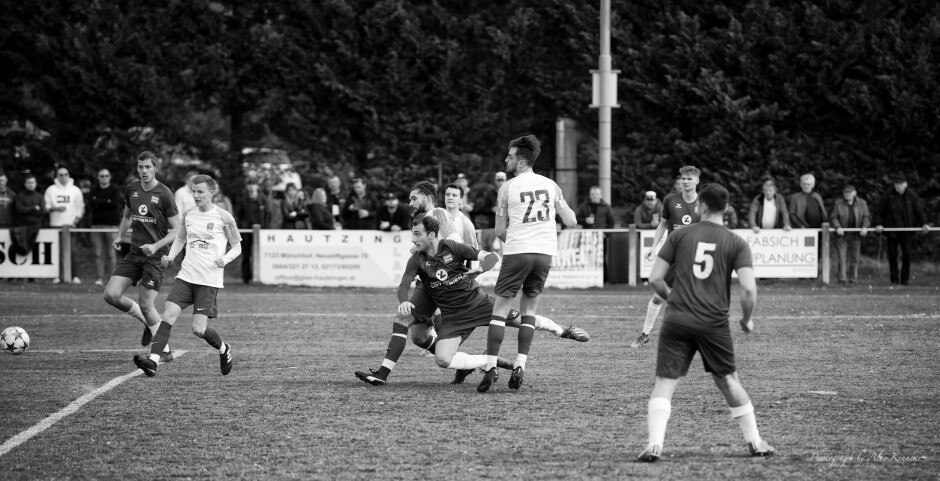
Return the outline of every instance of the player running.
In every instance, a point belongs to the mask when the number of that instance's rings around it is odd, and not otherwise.
[[[509,382],[510,389],[518,389],[522,383],[526,361],[534,336],[537,308],[544,283],[549,273],[553,256],[557,253],[556,212],[567,227],[574,227],[577,221],[574,211],[568,206],[558,185],[550,179],[534,173],[532,168],[540,152],[540,142],[533,134],[511,140],[506,161],[506,172],[515,175],[499,189],[495,225],[497,237],[503,242],[503,260],[495,288],[496,298],[488,331],[486,373],[477,388],[478,392],[486,392],[497,379],[497,358],[504,335],[506,323],[512,302],[521,286],[523,293],[520,303],[522,323],[518,336],[518,353]]]
[[[434,313],[437,307],[434,301],[427,293],[422,283],[417,283],[408,301],[412,306],[408,315],[397,311],[393,324],[393,330],[384,359],[379,369],[368,373],[356,370],[355,375],[362,381],[375,385],[384,385],[405,349],[406,341],[409,336],[416,346],[434,353],[438,337],[435,328]],[[435,219],[439,225],[438,238],[461,242],[461,238],[456,232],[452,218],[444,209],[436,207],[437,189],[435,185],[425,180],[414,185],[409,198],[409,205],[413,218],[423,214]],[[582,329],[572,326],[564,329],[546,317],[538,316],[535,327],[551,331],[554,335],[585,342],[590,338]],[[402,278],[399,294],[407,296],[408,289],[417,272],[409,274],[406,272]],[[455,376],[454,383],[459,385],[473,369],[458,371]],[[513,310],[509,315],[510,323],[518,321],[518,312]]]
[[[661,215],[661,220],[655,232],[652,246],[646,254],[647,261],[653,261],[663,236],[666,233],[671,234],[676,230],[698,222],[700,218],[700,212],[696,188],[699,183],[700,170],[692,166],[685,166],[679,169],[680,176],[679,183],[682,191],[667,195],[664,200]],[[633,342],[630,347],[637,348],[649,342],[651,332],[662,306],[664,299],[654,292],[648,306],[642,332]],[[667,278],[667,283],[671,284],[671,278]]]
[[[161,287],[164,267],[160,263],[161,256],[167,253],[169,245],[180,228],[180,217],[171,191],[155,178],[162,161],[153,152],[145,151],[137,156],[137,172],[139,179],[126,185],[124,191],[126,202],[117,235],[113,242],[113,249],[120,251],[122,241],[130,227],[132,231],[130,250],[116,266],[104,290],[104,298],[106,302],[145,324],[141,342],[142,346],[150,345],[160,320],[159,313],[154,305],[154,301]],[[139,284],[139,303],[123,295],[127,288]],[[168,348],[162,362],[172,360],[172,354]]]
[[[213,204],[212,198],[218,189],[218,183],[209,175],[196,175],[191,182],[196,206],[183,214],[183,224],[168,254],[161,258],[162,266],[168,266],[185,247],[187,252],[172,290],[167,299],[162,319],[153,341],[149,358],[139,355],[134,355],[134,363],[149,377],[153,377],[156,373],[159,354],[168,341],[171,330],[182,310],[190,305],[194,306],[192,330],[193,334],[203,339],[212,347],[219,350],[221,374],[228,375],[233,365],[231,346],[225,343],[214,329],[207,326],[208,318],[217,318],[217,293],[223,286],[224,267],[241,254],[241,237],[235,220],[229,212]],[[227,243],[230,247],[226,253]]]
[[[655,384],[648,403],[648,444],[637,460],[652,463],[661,457],[666,428],[671,411],[671,401],[680,377],[686,375],[696,351],[700,353],[705,371],[710,373],[729,405],[732,417],[737,419],[752,456],[769,456],[775,449],[760,437],[752,404],[737,376],[729,319],[731,274],[736,270],[742,291],[741,296],[742,317],[740,324],[745,333],[754,330],[752,317],[757,291],[750,248],[744,240],[723,226],[722,217],[730,195],[725,188],[716,183],[705,187],[700,194],[701,223],[679,231],[669,236],[659,253],[650,276],[650,281],[659,296],[668,300],[670,307],[665,316],[658,345]],[[674,288],[665,279],[671,274]]]

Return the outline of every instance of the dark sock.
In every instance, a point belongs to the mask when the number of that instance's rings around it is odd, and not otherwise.
[[[171,333],[172,325],[162,320],[152,341],[151,350],[151,354],[161,355],[167,344]]]
[[[205,331],[201,337],[211,346],[216,349],[221,349],[223,344],[220,336],[214,329],[207,327]]]
[[[533,316],[523,315],[521,319],[521,324],[518,335],[518,354],[528,355],[534,336],[535,317]]]
[[[488,355],[494,356],[498,355],[504,335],[505,329],[504,322],[505,324],[505,318],[498,316],[492,316],[491,324],[488,326],[487,343],[487,348],[486,350]],[[493,321],[501,323],[497,325],[493,325]]]

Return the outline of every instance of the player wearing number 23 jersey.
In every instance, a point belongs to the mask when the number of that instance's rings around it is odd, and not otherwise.
[[[509,222],[503,251],[504,255],[527,253],[545,254],[552,256],[557,255],[557,240],[555,218],[557,210],[562,206],[567,206],[560,187],[552,180],[530,171],[519,175],[506,182],[499,190],[496,215],[507,217]]]

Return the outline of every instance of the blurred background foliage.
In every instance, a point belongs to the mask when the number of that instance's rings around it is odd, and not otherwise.
[[[597,111],[590,109],[591,70],[597,66],[599,3],[570,0],[508,1],[331,0],[171,1],[38,0],[0,3],[0,163],[11,175],[31,169],[47,184],[54,165],[68,165],[76,178],[89,177],[97,167],[108,167],[122,175],[132,174],[135,153],[151,148],[167,158],[199,159],[217,166],[230,193],[241,185],[241,152],[246,146],[286,149],[307,182],[319,184],[330,174],[368,177],[375,190],[404,189],[416,180],[466,172],[474,185],[488,184],[494,171],[501,170],[508,140],[531,131],[546,144],[537,170],[551,175],[554,167],[554,123],[559,116],[575,120],[579,130],[579,203],[597,181]],[[855,183],[861,196],[875,201],[888,186],[885,176],[898,170],[907,173],[912,188],[927,201],[932,223],[937,221],[940,168],[940,3],[888,0],[724,1],[646,0],[612,3],[612,46],[622,108],[615,110],[613,122],[612,205],[622,209],[635,205],[644,190],[669,191],[679,166],[692,163],[703,169],[703,180],[726,184],[742,214],[766,177],[774,177],[785,195],[797,190],[799,174],[812,171],[825,198],[835,199],[845,183]]]

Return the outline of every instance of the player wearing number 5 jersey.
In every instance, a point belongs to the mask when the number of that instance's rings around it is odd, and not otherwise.
[[[740,324],[745,333],[753,330],[752,313],[755,305],[757,288],[753,270],[751,252],[746,241],[723,226],[723,214],[730,195],[721,185],[713,184],[704,188],[700,194],[701,223],[671,233],[659,253],[650,276],[650,281],[657,293],[668,301],[669,307],[664,319],[658,346],[655,384],[648,403],[649,444],[637,460],[649,462],[658,460],[661,455],[667,423],[671,412],[671,401],[680,377],[686,375],[696,351],[700,354],[706,371],[712,374],[714,381],[726,399],[732,416],[737,419],[751,454],[755,456],[773,455],[774,449],[760,438],[752,403],[737,377],[733,345],[729,324],[730,296],[732,270],[737,272],[741,289],[742,318]],[[672,287],[666,280],[668,274],[673,277]]]
[[[556,212],[567,227],[574,227],[577,221],[575,212],[568,206],[558,185],[552,180],[533,172],[533,166],[540,152],[540,141],[532,134],[511,141],[506,159],[506,172],[515,175],[498,191],[495,227],[497,236],[504,243],[502,264],[494,291],[496,298],[488,331],[486,373],[477,390],[485,393],[497,378],[497,357],[504,335],[506,318],[510,311],[511,303],[521,287],[523,294],[520,303],[522,322],[518,336],[518,353],[509,382],[510,389],[517,389],[521,386],[526,362],[534,335],[538,301],[551,266],[552,257],[557,253]]]

